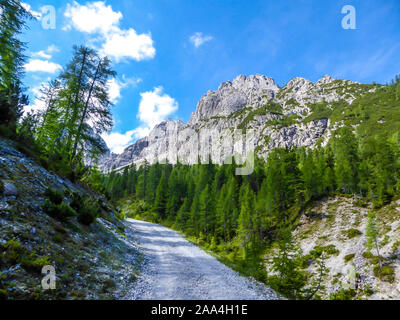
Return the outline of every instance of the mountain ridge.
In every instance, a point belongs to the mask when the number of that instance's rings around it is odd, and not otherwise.
[[[323,117],[312,121],[303,122],[313,114],[313,104],[326,103],[325,109],[331,108],[330,103],[342,102],[350,106],[354,100],[379,85],[369,85],[347,80],[334,79],[330,76],[326,75],[314,83],[302,77],[295,77],[284,86],[280,87],[276,84],[273,78],[258,74],[248,76],[240,75],[231,81],[226,81],[220,84],[217,91],[209,90],[200,100],[188,123],[177,120],[168,119],[155,126],[148,136],[140,139],[128,147],[120,155],[109,153],[100,160],[99,167],[103,172],[108,172],[113,169],[121,169],[132,164],[140,165],[145,161],[153,163],[161,158],[165,158],[171,163],[176,163],[178,157],[169,151],[170,146],[180,154],[187,154],[195,147],[190,140],[193,135],[190,131],[198,131],[202,129],[222,131],[228,129],[255,129],[254,148],[259,156],[264,157],[274,148],[279,147],[305,146],[310,147],[314,146],[320,138],[328,140],[331,130],[336,124]],[[220,156],[211,160],[221,165],[230,152],[234,153],[236,149],[228,147],[228,151],[222,151]],[[197,157],[189,156],[188,165],[197,162]],[[186,137],[186,142],[177,141],[178,134]],[[227,149],[226,145],[220,144],[219,149]],[[200,151],[200,156],[207,156]]]

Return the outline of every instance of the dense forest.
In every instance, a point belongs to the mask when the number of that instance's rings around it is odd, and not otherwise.
[[[355,195],[370,201],[378,208],[390,202],[392,198],[400,193],[400,137],[398,132],[385,131],[377,135],[361,135],[354,133],[350,126],[345,126],[335,131],[327,145],[313,148],[274,149],[265,160],[257,157],[254,172],[251,176],[235,176],[235,164],[218,166],[211,164],[187,166],[180,164],[173,165],[145,164],[137,168],[133,165],[120,172],[113,172],[102,178],[106,192],[111,199],[120,203],[129,216],[165,224],[183,232],[211,250],[223,256],[228,263],[233,262],[241,270],[268,282],[278,290],[291,297],[307,297],[305,291],[299,292],[305,281],[293,256],[286,254],[286,250],[294,250],[290,234],[297,225],[302,214],[316,200],[334,194]],[[268,278],[261,266],[261,255],[272,246],[280,246],[282,255],[277,258],[276,267],[281,273],[281,279]],[[400,79],[378,90],[379,101],[392,101],[393,105],[399,106]],[[282,264],[282,259],[287,259],[286,263]]]

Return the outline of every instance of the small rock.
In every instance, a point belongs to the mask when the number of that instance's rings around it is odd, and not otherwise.
[[[4,195],[7,196],[16,196],[18,195],[18,191],[16,187],[11,183],[6,182],[5,184],[4,182]]]
[[[5,210],[9,207],[8,203],[4,200],[5,201],[1,201],[0,204],[0,210]]]

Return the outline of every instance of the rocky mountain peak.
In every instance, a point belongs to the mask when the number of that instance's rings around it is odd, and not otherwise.
[[[327,84],[332,82],[336,79],[334,79],[329,75],[325,75],[325,76],[321,78],[321,79],[316,82],[316,83],[320,85],[323,84]]]
[[[286,84],[285,88],[292,89],[295,91],[301,91],[308,88],[311,84],[312,86],[312,82],[304,78],[300,77],[295,77]]]
[[[240,75],[231,81],[222,82],[216,91],[209,90],[200,100],[188,124],[170,119],[166,120],[155,126],[148,136],[139,140],[130,146],[120,155],[111,155],[102,160],[100,166],[105,171],[109,171],[113,167],[120,169],[133,163],[141,165],[145,158],[150,164],[159,159],[167,159],[172,164],[176,159],[176,154],[188,155],[197,148],[190,134],[204,129],[213,134],[223,132],[228,129],[245,129],[250,128],[255,130],[254,147],[260,156],[266,156],[268,152],[277,147],[288,147],[299,146],[312,147],[321,138],[328,141],[331,123],[328,118],[319,118],[314,121],[303,121],[313,113],[312,104],[323,102],[331,109],[330,103],[341,100],[349,104],[366,91],[362,86],[357,87],[356,83],[344,80],[336,80],[327,74],[315,83],[301,77],[293,78],[281,89],[272,78],[258,74],[249,76]],[[232,146],[226,145],[215,136],[220,153],[213,158],[214,163],[222,163],[232,152]],[[188,161],[193,164],[198,159],[196,155]]]
[[[237,111],[242,109],[246,106],[253,108],[260,107],[270,100],[274,98],[276,94],[280,89],[279,87],[272,78],[257,74],[249,76],[240,75],[232,81],[223,82],[219,87],[217,91],[208,91],[200,100],[197,106],[196,112],[192,114],[189,125],[193,125],[199,121],[218,116],[227,116]]]

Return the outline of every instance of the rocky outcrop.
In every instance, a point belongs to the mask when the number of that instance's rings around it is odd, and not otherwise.
[[[304,120],[313,112],[312,104],[324,102],[326,108],[332,108],[331,104],[336,101],[344,101],[349,104],[366,91],[359,83],[343,80],[336,80],[327,75],[314,83],[306,79],[298,77],[291,80],[281,89],[272,78],[260,75],[248,76],[240,75],[233,80],[222,83],[216,91],[208,91],[200,100],[195,111],[192,115],[188,124],[170,119],[159,124],[151,132],[149,136],[139,140],[125,149],[121,155],[109,154],[101,159],[99,165],[102,171],[108,172],[114,168],[121,169],[133,163],[139,165],[147,161],[151,163],[162,160],[167,160],[171,163],[175,163],[179,160],[186,159],[184,163],[191,164],[197,162],[198,158],[207,158],[210,151],[197,143],[205,134],[212,143],[213,150],[210,155],[213,162],[220,164],[224,162],[226,158],[240,151],[244,146],[242,142],[230,144],[228,135],[232,135],[232,129],[238,129],[253,130],[250,149],[246,145],[246,152],[257,150],[258,155],[264,157],[273,149],[277,147],[293,147],[300,146],[313,147],[321,137],[326,142],[330,135],[330,121],[323,119],[308,122]]]
[[[218,91],[210,91],[204,96],[201,99],[197,106],[195,113],[193,113],[188,125],[194,125],[200,121],[208,119],[217,116],[227,116],[239,110],[243,109],[244,106],[250,106],[254,108],[260,107],[275,97],[276,93],[280,90],[272,78],[267,77],[260,75],[245,77],[247,76],[241,75],[231,81],[224,82],[219,86]]]

